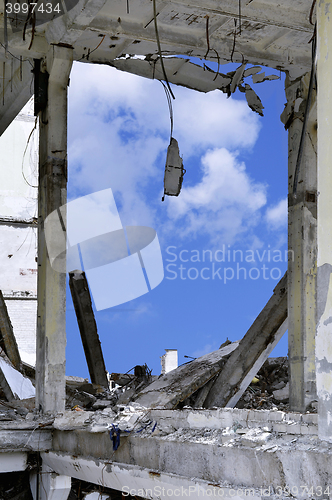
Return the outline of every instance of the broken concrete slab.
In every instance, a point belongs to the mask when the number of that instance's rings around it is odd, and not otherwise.
[[[4,346],[5,351],[8,357],[16,369],[21,370],[21,360],[18,347],[11,322],[9,316],[6,304],[2,293],[0,289],[0,334],[2,338]]]
[[[130,481],[142,479],[141,488],[154,487],[171,475],[174,481],[168,484],[168,488],[178,485],[183,486],[190,480],[193,488],[196,481],[201,485],[206,482],[220,488],[225,486],[267,489],[271,484],[276,492],[277,486],[297,486],[307,479],[306,485],[312,486],[312,479],[327,482],[326,471],[330,471],[332,445],[320,441],[317,436],[317,416],[271,411],[234,410],[226,408],[214,410],[151,410],[146,417],[156,423],[150,426],[142,426],[142,420],[137,418],[145,409],[134,407],[125,410],[134,420],[129,424],[127,437],[122,436],[119,448],[114,451],[107,428],[94,434],[89,428],[68,433],[55,430],[53,450],[41,456],[57,472],[86,480],[122,491],[124,486],[139,487]],[[212,491],[208,496],[218,495],[233,499],[235,495]],[[116,418],[109,416],[109,424],[118,422],[119,413]],[[299,458],[299,465],[294,469],[294,456]],[[148,498],[158,498],[157,494],[151,493]],[[198,490],[202,497],[204,491]]]
[[[285,330],[282,326],[287,318],[287,272],[275,288],[272,296],[268,302],[240,342],[239,348],[235,350],[229,358],[220,372],[207,397],[203,406],[207,408],[215,406],[225,407],[229,405],[234,406],[243,393],[246,387],[242,383],[254,365],[255,365],[256,374],[266,359],[262,355],[276,339],[280,334],[281,327],[283,334]],[[247,381],[249,386],[251,376]],[[238,389],[242,387],[242,392]]]
[[[78,405],[78,406],[82,406],[84,408],[88,408],[94,404],[97,400],[98,399],[94,396],[84,391],[80,391],[67,386],[66,389],[66,407],[67,409],[72,408]]]
[[[273,393],[273,397],[278,401],[285,401],[289,399],[289,381],[285,386],[281,388],[274,391]]]
[[[30,398],[35,396],[35,389],[31,382],[28,378],[24,376],[17,370],[13,366],[3,351],[0,351],[0,385],[8,401],[12,401],[18,399],[25,399]]]
[[[104,360],[96,325],[88,283],[84,272],[77,270],[69,273],[69,283],[81,336],[90,376],[92,384],[98,384],[107,389],[109,386]]]
[[[134,399],[138,403],[143,406],[149,408],[156,408],[173,409],[182,401],[192,394],[205,384],[217,373],[221,370],[227,357],[238,348],[240,342],[234,342],[218,350],[203,356],[181,366],[165,375],[160,377],[149,385],[138,394]]]
[[[92,416],[93,416],[93,412],[83,411],[66,411],[61,415],[57,416],[54,421],[54,429],[66,431],[77,429],[81,429],[85,428],[90,424]]]
[[[52,449],[52,428],[42,427],[42,423],[35,422],[15,421],[13,422],[1,422],[0,431],[1,452],[6,451],[13,451],[17,452],[22,451],[40,451]]]

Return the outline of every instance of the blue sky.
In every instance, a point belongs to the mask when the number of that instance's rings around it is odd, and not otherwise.
[[[137,364],[147,363],[155,375],[160,373],[160,357],[166,349],[178,349],[180,364],[186,361],[184,355],[196,357],[218,348],[226,339],[240,340],[271,295],[274,287],[287,268],[287,137],[279,118],[285,103],[283,79],[253,85],[264,105],[264,117],[260,117],[247,106],[244,95],[238,91],[229,99],[220,91],[204,94],[173,85],[174,136],[178,141],[186,172],[180,197],[167,197],[162,204],[164,168],[170,128],[168,109],[164,91],[160,83],[117,71],[111,67],[79,63],[75,63],[72,71],[69,92],[68,169],[69,172],[69,200],[107,188],[112,189],[123,225],[146,225],[157,230],[164,261],[165,277],[161,284],[149,293],[125,304],[95,313],[107,369],[111,372],[126,372]],[[87,377],[88,373],[70,294],[67,295],[67,374]],[[287,339],[283,338],[276,349],[274,355],[286,355]],[[231,69],[222,67],[221,71],[225,73]]]

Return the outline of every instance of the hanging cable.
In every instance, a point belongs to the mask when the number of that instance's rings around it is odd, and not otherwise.
[[[309,17],[309,21],[311,25],[314,25],[313,18],[312,20],[313,16],[313,13],[316,2],[316,0],[313,0],[313,1],[310,11]]]
[[[207,60],[207,57],[210,51],[211,51],[215,52],[217,59],[218,65],[216,74],[213,80],[214,81],[216,80],[219,74],[220,68],[220,58],[218,53],[216,49],[212,48],[210,48],[209,33],[209,16],[207,15],[205,16],[206,20],[206,36],[207,46],[207,50],[204,57],[204,60]],[[204,71],[206,67],[207,68],[209,69],[204,62]]]
[[[169,92],[173,99],[175,99],[175,97],[172,91],[169,83],[167,77],[162,55],[160,42],[158,29],[157,22],[156,4],[156,0],[153,0],[153,8],[154,22],[156,38],[159,55],[162,69],[164,77],[164,79],[168,88]]]
[[[305,137],[307,126],[308,118],[311,104],[312,94],[315,77],[315,70],[316,48],[316,38],[313,38],[312,43],[312,62],[311,69],[309,86],[304,117],[303,125],[301,135],[299,148],[295,170],[294,176],[293,191],[293,195],[295,199],[297,195],[297,189],[299,173],[301,164],[304,146]]]
[[[164,88],[168,104],[170,116],[170,125],[171,123],[170,132],[170,140],[171,140],[173,133],[173,114],[172,101],[170,93],[168,88],[164,83],[163,81],[160,81]]]

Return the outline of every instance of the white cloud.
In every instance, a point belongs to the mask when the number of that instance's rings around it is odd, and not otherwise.
[[[159,205],[162,192],[165,160],[170,128],[168,109],[164,91],[160,83],[118,71],[108,66],[76,64],[72,72],[69,99],[69,173],[73,197],[111,187],[116,198],[123,224],[140,224],[155,227],[159,216],[158,212],[162,207],[164,219],[166,212],[163,206]],[[260,126],[259,118],[249,109],[245,102],[227,98],[219,91],[203,94],[175,86],[174,117],[174,136],[178,141],[185,164],[189,157],[194,157],[197,162],[201,159],[203,167],[203,176],[196,186],[185,188],[178,199],[171,201],[167,212],[171,219],[183,220],[187,234],[193,235],[202,231],[214,237],[216,231],[225,232],[231,240],[244,230],[244,224],[254,224],[260,208],[266,203],[265,188],[249,179],[243,164],[238,161],[236,155],[227,150],[252,147],[257,139]]]
[[[287,227],[288,205],[287,198],[280,200],[278,204],[270,208],[266,212],[266,221],[271,229],[283,229]]]
[[[244,164],[237,161],[237,155],[223,148],[208,151],[202,159],[202,180],[197,184],[189,188],[184,187],[179,197],[170,199],[168,205],[168,212],[170,217],[176,220],[176,228],[181,235],[186,237],[201,234],[209,235],[212,241],[222,240],[228,243],[234,243],[238,235],[251,226],[256,224],[260,209],[266,204],[266,187],[251,180],[246,171]]]
[[[247,148],[253,146],[257,139],[260,128],[260,124],[258,116],[250,110],[245,102],[233,99],[227,99],[226,95],[217,90],[206,94],[201,94],[192,90],[177,88],[175,101],[173,101],[174,115],[174,135],[179,142],[181,153],[187,156],[200,152],[209,148],[224,147],[228,149],[240,148]]]

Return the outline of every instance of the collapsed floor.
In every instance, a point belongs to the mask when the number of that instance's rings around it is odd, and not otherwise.
[[[288,358],[268,358],[240,398],[235,408],[220,408],[206,409],[197,406],[201,391],[217,377],[218,372],[196,391],[194,382],[203,375],[189,370],[194,365],[204,365],[204,373],[209,372],[215,361],[212,356],[226,350],[219,367],[225,365],[233,351],[234,345],[230,343],[220,350],[188,363],[162,376],[152,376],[146,366],[136,366],[133,374],[110,374],[115,388],[109,390],[78,377],[67,377],[66,390],[66,412],[61,415],[41,416],[35,408],[35,398],[5,401],[3,393],[0,403],[0,429],[3,458],[9,453],[25,452],[24,471],[2,475],[0,498],[7,500],[39,498],[30,483],[32,473],[40,473],[40,452],[44,463],[48,463],[51,468],[73,477],[69,500],[79,500],[94,492],[102,499],[119,497],[121,489],[106,473],[112,470],[111,464],[119,463],[120,471],[127,463],[129,468],[126,472],[136,477],[148,470],[149,477],[159,477],[165,472],[170,488],[175,488],[174,477],[201,477],[196,468],[201,466],[200,458],[191,467],[187,464],[192,445],[204,463],[216,459],[224,463],[223,477],[229,479],[220,481],[219,467],[204,466],[203,480],[197,482],[195,487],[206,489],[211,482],[226,496],[236,488],[253,487],[252,498],[263,498],[259,489],[267,486],[266,477],[275,474],[268,467],[269,473],[257,474],[256,466],[248,470],[246,483],[237,482],[236,464],[260,453],[272,454],[282,472],[271,478],[273,488],[268,495],[277,494],[276,481],[286,481],[288,463],[283,463],[289,452],[303,454],[311,464],[310,451],[329,461],[332,447],[321,443],[317,436],[317,418],[315,404],[303,415],[288,410]],[[162,488],[163,482],[150,485],[141,478],[139,482],[123,490],[127,496],[152,498],[150,491],[152,486]],[[160,389],[164,404],[143,406],[138,402],[148,397],[155,392],[147,390],[157,384],[165,384],[166,388]],[[182,390],[186,395],[189,389],[182,385],[188,370],[191,374],[190,395],[174,404],[174,394],[179,398],[175,381],[179,379]],[[180,453],[186,466],[180,467],[174,460]],[[165,409],[171,400],[173,409]],[[96,468],[91,478],[92,465]]]
[[[79,377],[66,377],[66,403],[64,412],[55,414],[41,412],[34,406],[35,369],[21,361],[8,315],[2,315],[0,366],[0,423],[2,472],[15,472],[18,476],[5,476],[3,498],[10,500],[21,498],[39,500],[40,484],[45,491],[51,488],[52,479],[63,478],[63,485],[54,487],[65,491],[63,498],[93,498],[93,492],[103,499],[116,498],[120,495],[150,498],[160,497],[169,488],[175,497],[179,484],[198,497],[203,490],[208,495],[211,485],[226,498],[235,497],[232,492],[237,488],[250,487],[253,498],[263,498],[263,489],[272,486],[268,496],[277,495],[277,487],[303,483],[306,476],[301,466],[290,474],[288,452],[304,454],[303,467],[312,466],[312,454],[319,450],[320,460],[329,461],[332,448],[318,439],[316,401],[311,401],[304,414],[289,411],[289,370],[287,358],[267,358],[287,328],[286,276],[278,283],[273,295],[241,341],[225,342],[215,351],[188,362],[159,376],[153,376],[147,366],[136,366],[132,373],[107,375],[85,274],[76,270],[70,277],[75,308],[92,383]],[[316,487],[318,480],[327,482],[323,472],[326,468],[319,469],[315,464],[315,480],[310,487]],[[238,465],[246,471],[245,477],[237,472]],[[191,460],[192,453],[197,454],[197,460]],[[260,463],[264,455],[264,471]]]

